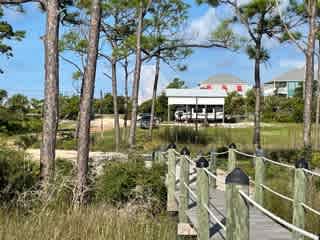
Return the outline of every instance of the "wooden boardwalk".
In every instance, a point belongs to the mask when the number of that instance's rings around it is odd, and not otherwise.
[[[249,214],[250,224],[250,239],[259,240],[288,240],[292,239],[292,233],[287,229],[283,226],[274,221],[252,206],[250,206]],[[219,175],[220,181],[216,183],[218,184],[217,189],[211,188],[209,196],[209,206],[213,214],[224,224],[226,223],[226,211],[225,187],[223,183],[222,183],[225,177],[221,175],[221,171]],[[187,211],[187,215],[189,219],[191,227],[192,226],[196,232],[197,230],[197,212],[198,210],[196,201],[190,195],[189,203],[189,207]],[[225,239],[225,232],[214,220],[210,215],[210,239]],[[177,165],[176,172],[176,199],[178,205],[179,203],[179,173],[180,169]],[[190,188],[196,193],[196,185],[194,180],[190,182]],[[196,175],[195,171],[190,169],[190,179],[195,179]]]
[[[294,166],[263,157],[258,150],[256,155],[248,154],[235,149],[235,145],[231,144],[227,152],[210,152],[210,163],[207,156],[198,156],[194,159],[190,158],[190,152],[185,147],[179,152],[175,151],[175,145],[169,144],[167,152],[159,155],[159,161],[165,160],[168,165],[168,172],[166,180],[167,188],[167,211],[179,213],[178,235],[196,235],[199,240],[219,240],[223,239],[234,240],[290,240],[303,239],[320,240],[320,235],[316,232],[309,232],[305,230],[306,210],[320,216],[320,212],[307,204],[307,182],[308,175],[320,177],[320,174],[309,170],[307,163],[304,159],[297,160]],[[266,162],[294,172],[294,183],[292,196],[286,196],[265,185]],[[287,201],[292,202],[292,221],[286,221],[264,207],[265,190]],[[237,167],[236,153],[253,159],[255,164],[255,172],[253,181],[241,168]],[[227,174],[217,170],[216,156],[228,154],[227,165]]]

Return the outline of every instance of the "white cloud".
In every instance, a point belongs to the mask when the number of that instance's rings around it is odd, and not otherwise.
[[[290,59],[283,59],[279,61],[279,65],[280,67],[291,68],[299,68],[304,66],[305,65],[305,61],[304,60]]]
[[[187,28],[187,30],[184,34],[186,39],[192,41],[201,41],[201,42],[205,41],[209,39],[211,34],[217,25],[218,21],[214,8],[209,8],[204,15],[196,19],[193,19],[190,23]]]
[[[155,65],[143,65],[141,71],[140,83],[139,90],[139,104],[146,100],[151,98],[152,96],[153,88],[155,73]],[[159,95],[159,94],[165,87],[169,82],[167,78],[163,75],[161,71],[160,70],[159,78],[157,94]]]

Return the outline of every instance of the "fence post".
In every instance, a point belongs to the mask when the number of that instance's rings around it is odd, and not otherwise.
[[[215,151],[213,148],[212,151],[210,153],[210,170],[213,174],[217,176],[216,162],[216,158]],[[217,187],[216,180],[217,179],[211,178],[210,177],[209,184],[210,182],[210,187],[215,189]]]
[[[236,145],[233,143],[229,145],[228,156],[228,171],[229,173],[233,171],[236,167],[236,155],[234,150],[236,149]]]
[[[178,211],[177,210],[177,205],[175,197],[176,183],[176,156],[174,150],[176,148],[175,144],[171,143],[173,144],[169,144],[168,149],[168,167],[167,190],[167,211],[172,212]]]
[[[247,195],[249,192],[249,178],[240,168],[236,168],[227,175],[225,183],[226,183],[226,207],[227,211],[226,228],[226,240],[249,240],[249,205],[244,198],[240,195],[239,190],[244,191]]]
[[[157,155],[158,161],[158,163],[166,163],[166,161],[164,155],[164,151],[160,151],[162,150],[158,151],[158,157]]]
[[[197,181],[196,183],[198,200],[197,203],[198,210],[197,214],[197,219],[198,227],[197,225],[198,233],[198,239],[201,240],[209,240],[209,216],[208,212],[204,206],[204,205],[208,206],[209,204],[209,181],[208,176],[204,170],[205,167],[206,169],[209,165],[208,161],[203,157],[202,157],[197,160],[196,164],[197,170]]]
[[[185,146],[181,151],[180,170],[180,185],[179,206],[179,223],[188,223],[188,218],[186,212],[188,210],[189,198],[189,193],[185,185],[189,185],[189,163],[186,157],[190,155],[190,152]]]
[[[254,198],[256,202],[263,206],[264,196],[264,190],[262,186],[264,184],[265,176],[265,164],[263,158],[263,152],[261,149],[257,149],[256,151],[255,164],[255,187]]]
[[[296,226],[302,229],[304,229],[305,221],[305,210],[301,203],[305,203],[306,201],[307,179],[303,169],[308,169],[308,163],[305,159],[301,159],[296,162],[295,167],[296,167],[295,171],[294,186],[294,191],[293,212],[293,216],[292,223]],[[292,234],[293,240],[304,240],[304,236],[302,235],[297,232],[293,231]]]

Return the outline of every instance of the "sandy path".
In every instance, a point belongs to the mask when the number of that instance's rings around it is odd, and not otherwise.
[[[102,119],[96,119],[91,121],[91,126],[90,131],[93,132],[98,132],[110,130],[114,128],[114,119],[110,117],[105,117]],[[123,119],[119,119],[120,127],[123,127],[124,125],[124,121]],[[130,120],[127,121],[128,127],[130,124]],[[102,125],[103,122],[103,127]]]
[[[77,151],[73,150],[61,150],[57,149],[56,152],[56,158],[60,158],[67,159],[74,161],[76,161],[77,155]],[[123,156],[125,155],[121,153],[111,152],[90,152],[89,155],[90,158],[101,158],[106,157],[112,155],[116,155]],[[28,149],[27,152],[31,157],[34,161],[40,161],[40,149]]]

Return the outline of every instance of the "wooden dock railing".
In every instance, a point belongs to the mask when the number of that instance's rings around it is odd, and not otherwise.
[[[231,144],[227,152],[218,152],[212,151],[206,156],[197,156],[195,160],[190,156],[190,152],[185,146],[178,153],[175,144],[169,144],[167,151],[154,153],[154,157],[160,161],[166,161],[168,166],[167,183],[167,211],[172,212],[178,212],[179,223],[178,230],[178,235],[192,235],[196,234],[199,240],[219,239],[217,235],[224,236],[220,239],[235,240],[247,240],[277,239],[273,234],[283,235],[280,239],[302,240],[307,239],[319,240],[320,226],[318,233],[312,233],[305,230],[305,213],[309,211],[320,216],[320,212],[307,204],[307,179],[309,174],[320,178],[320,174],[309,170],[308,164],[303,158],[297,161],[295,166],[275,161],[264,157],[262,150],[257,150],[255,154],[249,154],[237,150],[235,144]],[[274,190],[266,184],[265,177],[267,164],[274,164],[282,168],[286,168],[294,172],[293,196],[289,197]],[[266,191],[292,203],[293,212],[292,223],[288,222],[264,208],[264,196]],[[254,160],[255,171],[254,181],[249,178],[237,165],[237,154]],[[217,208],[213,206],[209,200],[216,198],[221,191],[216,190],[218,185],[224,185],[225,191],[222,196],[225,202],[221,208],[225,208],[226,214],[222,217],[217,215]],[[255,219],[251,219],[250,211],[259,211],[259,224],[270,223],[270,218],[272,223],[276,222],[275,229],[255,232]],[[217,176],[217,157],[223,155],[228,156],[227,170],[226,177]],[[192,212],[192,202],[196,202],[196,211]],[[254,189],[252,198],[249,189],[252,185]]]

